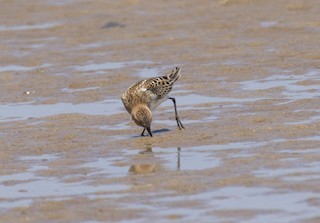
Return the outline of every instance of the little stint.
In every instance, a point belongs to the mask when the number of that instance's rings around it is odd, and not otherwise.
[[[168,99],[172,100],[174,105],[175,115],[177,126],[180,130],[185,129],[179,118],[177,110],[176,102],[175,98],[167,96],[171,90],[174,83],[179,79],[181,75],[180,73],[181,69],[180,67],[177,67],[168,74],[164,76],[158,77],[148,78],[140,81],[132,85],[122,94],[121,98],[125,107],[129,114],[131,114],[133,121],[139,126],[144,128],[141,134],[143,136],[146,129],[152,138],[151,126],[152,118],[152,111],[157,107],[164,101]]]

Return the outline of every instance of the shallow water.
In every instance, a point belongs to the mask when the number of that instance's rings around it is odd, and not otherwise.
[[[49,23],[37,24],[31,25],[27,25],[9,26],[0,26],[0,31],[18,31],[33,30],[53,28],[62,24],[58,23],[59,22],[51,22]]]
[[[257,170],[255,173],[256,176],[261,177],[271,177],[280,178],[287,181],[297,181],[316,180],[320,180],[320,171],[319,162],[313,162],[301,166],[299,167],[283,169],[278,169],[272,170],[268,169],[264,170]],[[299,160],[297,159],[295,160],[291,160],[291,162],[298,162]],[[315,150],[314,153],[319,152],[319,150]]]
[[[0,115],[0,122],[22,120],[30,118],[37,118],[72,113],[92,115],[111,115],[116,114],[120,111],[124,111],[122,103],[120,99],[110,99],[102,101],[98,101],[90,103],[83,103],[75,104],[67,103],[45,104],[37,104],[33,101],[21,103],[17,103],[0,105],[1,114]],[[190,94],[177,97],[177,102],[179,106],[179,110],[200,109],[207,109],[207,107],[203,108],[198,106],[205,103],[223,103],[234,103],[227,106],[240,106],[241,103],[246,102],[252,102],[264,99],[262,98],[248,98],[244,99],[211,97],[202,95]],[[70,93],[95,90],[99,87],[89,87],[88,88],[72,89],[64,88],[60,91]],[[172,101],[168,100],[162,104],[172,111],[173,106]],[[164,123],[170,125],[174,122],[156,120],[155,122]],[[206,117],[207,120],[212,120],[217,118],[213,116],[211,117]],[[185,124],[192,123],[195,121],[190,120],[186,120]],[[110,129],[119,128],[115,126],[110,126]],[[31,94],[34,92],[27,92],[27,94]],[[106,129],[106,126],[100,129]]]
[[[161,199],[162,201],[171,202],[190,200],[199,201],[206,203],[205,207],[201,207],[201,211],[199,210],[196,211],[192,209],[181,209],[177,212],[184,216],[183,220],[198,220],[203,219],[203,215],[211,209],[210,207],[214,207],[215,211],[217,214],[221,211],[226,210],[230,210],[241,213],[241,211],[245,212],[247,210],[254,210],[262,212],[249,220],[247,219],[239,220],[239,222],[258,222],[262,221],[265,222],[270,221],[289,222],[297,218],[293,215],[298,215],[300,219],[313,217],[317,216],[316,209],[308,205],[307,200],[317,195],[313,193],[284,193],[280,194],[271,188],[240,187],[235,186],[233,187],[227,187],[213,192],[206,192],[194,195]],[[238,216],[233,216],[229,216],[229,220],[234,220],[238,219]],[[281,214],[284,210],[287,214]],[[219,215],[215,216],[219,219]],[[265,202],[261,202],[262,199]]]
[[[10,64],[12,65],[0,66],[0,72],[17,71],[29,71],[41,68],[46,68],[51,66],[51,64],[44,64],[40,66],[32,66],[34,67],[30,66],[30,67],[18,65]]]
[[[108,179],[122,178],[132,174],[150,174],[165,173],[169,171],[180,171],[184,172],[214,169],[222,165],[226,159],[219,156],[226,151],[231,152],[229,158],[242,158],[256,155],[266,146],[273,143],[286,142],[286,139],[278,139],[271,142],[239,142],[196,147],[178,148],[149,148],[145,150],[122,150],[115,154],[90,160],[75,168],[83,168],[90,171],[86,174],[86,180],[81,180],[74,182],[65,182],[65,178],[43,176],[40,171],[51,169],[50,163],[59,159],[63,159],[64,154],[43,154],[36,156],[23,156],[19,158],[21,163],[29,166],[25,172],[0,176],[0,197],[5,200],[0,202],[0,206],[5,209],[31,205],[35,199],[44,198],[51,200],[58,200],[71,199],[76,196],[94,197],[102,197],[110,199],[117,199],[122,196],[130,197],[135,195],[126,191],[133,185],[125,183],[100,184],[90,183],[90,178],[94,179],[96,177]],[[183,207],[172,210],[165,208],[161,209],[156,212],[158,216],[173,214],[181,215],[183,220],[207,219],[206,214],[213,207],[216,212],[230,210],[235,211],[254,210],[259,212],[249,222],[254,222],[263,218],[272,221],[277,219],[283,222],[289,222],[293,219],[292,214],[297,215],[302,219],[317,216],[316,208],[308,205],[307,199],[320,198],[316,193],[308,192],[292,192],[288,191],[281,193],[276,189],[270,188],[230,186],[217,190],[189,195],[171,196],[167,194],[163,197],[156,197],[161,194],[156,195],[154,202],[160,202],[164,207],[168,207],[171,203],[182,202],[186,200],[200,202],[208,208],[203,209]],[[319,162],[312,162],[297,168],[258,169],[252,172],[255,176],[265,178],[280,178],[286,181],[299,181],[319,179]],[[319,140],[319,136],[308,138],[301,138],[300,140]],[[304,151],[304,153],[317,153],[319,149]],[[151,205],[146,209],[153,212],[156,207]],[[287,160],[283,162],[298,162],[297,158]],[[124,203],[125,206],[136,205],[138,203]],[[279,150],[279,154],[293,151]],[[238,216],[231,216],[231,220]],[[239,222],[248,222],[245,219]],[[141,207],[146,208],[142,202]],[[99,193],[104,195],[97,196]]]
[[[33,105],[34,102],[20,103],[10,104],[4,105],[0,105],[1,114],[0,117],[0,122],[22,120],[30,118],[37,118],[57,115],[62,114],[67,114],[72,113],[94,115],[110,115],[118,113],[121,108],[118,100],[109,99],[109,100],[102,101],[90,103],[85,103],[75,104],[67,103],[45,104],[39,104]]]
[[[96,90],[100,88],[98,87],[88,87],[86,88],[82,88],[76,89],[64,88],[60,90],[63,92],[72,93],[77,92],[81,92],[85,91]]]
[[[286,74],[280,75],[273,75],[267,78],[259,80],[253,80],[245,81],[241,83],[243,90],[248,90],[252,91],[263,90],[281,87],[285,89],[281,94],[286,98],[296,100],[316,98],[319,98],[320,88],[319,90],[320,78],[320,72],[317,70],[311,70],[304,74],[294,74],[290,75]],[[308,81],[307,85],[302,83]]]
[[[0,202],[2,208],[12,208],[24,205],[30,205],[33,200],[41,197],[55,200],[60,199],[67,199],[71,197],[79,195],[90,196],[96,193],[106,193],[113,192],[113,196],[116,191],[126,191],[131,185],[109,184],[99,185],[91,185],[90,181],[66,182],[64,178],[42,176],[41,171],[50,169],[50,163],[62,158],[64,154],[43,154],[38,156],[26,156],[20,157],[20,163],[29,166],[25,172],[0,176],[0,197],[6,200],[5,202]],[[144,161],[148,162],[144,165],[160,165],[159,160],[163,163],[164,168],[171,171],[201,170],[215,167],[219,165],[219,160],[211,157],[211,151],[200,150],[203,152],[199,153],[196,148],[188,148],[184,149],[178,148],[153,148],[152,151],[146,151],[132,150],[109,157],[101,157],[96,160],[89,161],[78,167],[88,169],[90,173],[86,174],[89,180],[91,176],[96,176],[110,178],[115,178],[124,177],[130,174],[132,167],[135,163],[119,166],[118,163],[122,161],[130,160],[132,157],[137,156]],[[150,161],[158,162],[153,164]],[[138,163],[141,165],[145,163]]]
[[[50,163],[62,157],[62,154],[44,154],[37,156],[28,156],[20,157],[20,163],[29,166],[25,172],[6,175],[0,175],[0,197],[6,201],[0,202],[0,206],[4,209],[13,208],[21,206],[30,206],[35,199],[42,198],[53,200],[69,199],[74,196],[84,195],[88,196],[97,192],[102,192],[113,193],[116,191],[121,191],[126,190],[129,186],[117,184],[101,185],[99,186],[90,184],[90,181],[65,182],[65,177],[62,178],[56,177],[41,176],[41,170],[50,170]],[[110,172],[108,173],[114,173],[117,169],[109,162]],[[92,164],[90,163],[81,166],[84,168],[93,168]]]
[[[4,99],[0,104],[0,138],[1,142],[0,169],[0,222],[147,222],[305,222],[312,223],[319,222],[320,139],[319,88],[320,81],[317,45],[319,30],[317,18],[319,7],[315,0],[310,2],[274,1],[216,1],[199,3],[172,1],[170,5],[153,2],[134,1],[126,2],[116,1],[108,2],[108,13],[104,1],[51,1],[35,1],[30,4],[12,0],[2,4],[0,32],[3,36],[0,71],[1,93]],[[153,127],[154,137],[140,137],[141,128],[134,125],[123,107],[119,95],[134,81],[167,73],[175,66],[182,66],[182,76],[171,92],[176,99],[181,120],[187,128],[183,131],[177,131],[172,102],[167,100],[154,113]],[[58,103],[41,103],[42,99]]]
[[[262,21],[264,22],[260,22],[260,26],[264,28],[268,28],[276,26],[278,23],[278,21]]]
[[[75,66],[74,69],[78,71],[84,72],[93,71],[105,70],[114,69],[119,69],[127,66],[141,64],[147,65],[149,64],[153,64],[153,62],[149,61],[143,61],[137,60],[137,61],[119,62],[108,62],[99,64],[95,63],[89,63],[85,65],[79,66]]]

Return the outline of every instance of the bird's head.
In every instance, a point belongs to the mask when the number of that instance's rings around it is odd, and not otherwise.
[[[146,129],[150,129],[151,124],[152,120],[152,113],[150,109],[145,105],[140,104],[138,105],[137,105],[132,109],[131,113],[133,121],[139,126],[140,126]]]

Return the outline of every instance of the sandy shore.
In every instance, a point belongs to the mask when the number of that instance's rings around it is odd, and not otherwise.
[[[253,1],[249,0],[192,1],[48,1],[5,1],[1,3],[0,16],[1,53],[0,70],[0,141],[1,145],[0,168],[0,222],[116,222],[175,221],[228,222],[319,222],[320,215],[319,170],[320,110],[319,97],[320,75],[319,15],[320,6],[316,0]],[[177,100],[180,116],[187,130],[181,131],[176,129],[172,103],[166,101],[154,114],[154,138],[139,137],[141,129],[132,123],[120,100],[121,93],[135,81],[167,72],[175,66],[182,66],[182,76],[171,93]]]

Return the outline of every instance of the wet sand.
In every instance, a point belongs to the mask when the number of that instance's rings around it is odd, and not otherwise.
[[[0,69],[0,141],[1,145],[0,168],[0,222],[172,222],[247,222],[319,222],[320,196],[319,182],[320,176],[320,108],[319,101],[320,71],[319,16],[320,6],[316,0],[253,1],[247,0],[197,1],[192,2],[176,1],[55,1],[48,0],[28,2],[7,1],[1,2],[0,17],[1,54]],[[182,77],[174,87],[172,94],[177,100],[180,117],[186,127],[184,131],[177,130],[171,101],[166,102],[154,112],[154,137],[140,137],[141,129],[133,124],[120,101],[120,94],[135,81],[167,72],[175,66],[182,66]]]

